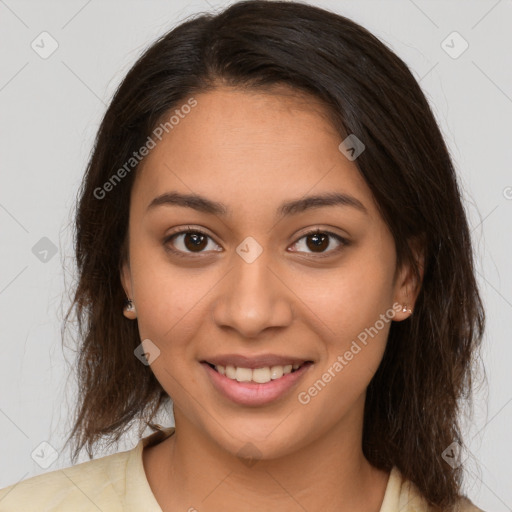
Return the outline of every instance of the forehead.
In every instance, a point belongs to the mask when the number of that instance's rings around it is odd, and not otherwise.
[[[203,195],[217,201],[230,204],[243,210],[255,202],[261,207],[279,204],[286,198],[297,198],[310,193],[341,192],[359,196],[362,202],[372,203],[371,194],[355,163],[347,159],[338,148],[342,138],[330,122],[325,106],[311,96],[280,88],[271,92],[251,91],[223,87],[208,92],[195,95],[196,106],[187,110],[149,153],[138,168],[133,193],[147,206],[156,195],[172,190]]]

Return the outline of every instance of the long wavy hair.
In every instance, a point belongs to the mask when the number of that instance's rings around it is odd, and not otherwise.
[[[84,446],[92,459],[94,446],[101,440],[117,441],[133,422],[138,422],[141,434],[160,409],[171,400],[151,371],[133,355],[140,342],[137,324],[121,315],[126,297],[120,281],[120,268],[127,255],[127,233],[131,190],[137,165],[103,197],[98,192],[144,143],[161,120],[190,97],[223,85],[250,90],[271,90],[272,86],[284,85],[322,101],[341,139],[354,133],[367,147],[354,163],[372,192],[396,245],[397,266],[408,261],[419,275],[411,241],[420,240],[424,257],[424,276],[413,314],[407,321],[392,323],[383,359],[368,388],[364,414],[363,451],[370,464],[388,471],[395,466],[414,483],[432,506],[448,509],[461,494],[463,465],[453,469],[440,456],[453,441],[463,445],[460,423],[461,408],[470,397],[486,318],[477,287],[470,234],[455,170],[438,125],[421,89],[405,63],[375,36],[350,19],[318,7],[290,1],[249,0],[236,3],[216,14],[193,15],[157,40],[137,60],[116,91],[103,118],[77,199],[74,229],[74,241],[78,280],[63,325],[70,323],[72,313],[78,328],[76,371],[79,393],[72,431],[65,444],[74,441],[73,463]]]

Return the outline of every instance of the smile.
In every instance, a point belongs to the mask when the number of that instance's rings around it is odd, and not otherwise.
[[[232,358],[230,362],[236,364],[221,364],[217,361],[202,361],[201,363],[205,370],[214,389],[224,397],[237,404],[248,406],[261,406],[285,397],[299,382],[313,364],[313,361],[281,361],[287,364],[264,364],[261,359],[244,360],[238,356],[235,362]]]
[[[219,373],[226,376],[227,378],[241,382],[254,382],[262,384],[268,383],[272,380],[280,379],[284,375],[294,372],[302,366],[301,364],[276,365],[271,367],[267,366],[253,369],[249,368],[231,366],[215,365],[207,363]]]

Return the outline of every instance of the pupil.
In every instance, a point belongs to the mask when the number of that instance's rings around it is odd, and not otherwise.
[[[315,240],[312,246],[310,246],[308,242],[308,248],[313,250],[315,251],[320,248],[321,249],[326,249],[325,242],[325,241],[328,237],[324,234],[314,234],[307,237]],[[321,241],[319,240],[322,239]]]
[[[205,236],[199,233],[187,233],[185,236],[185,246],[190,250],[199,249],[199,250],[203,249],[206,245],[206,241],[205,243],[206,238]],[[192,237],[193,241],[189,246],[189,242]]]

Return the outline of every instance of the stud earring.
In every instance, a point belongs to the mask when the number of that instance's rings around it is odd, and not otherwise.
[[[413,314],[412,313],[412,309],[410,308],[406,305],[405,304],[402,308],[402,312],[405,312]]]
[[[127,318],[131,319],[135,319],[136,317],[136,313],[135,306],[132,300],[131,299],[127,299],[125,303],[124,310],[124,314]]]

